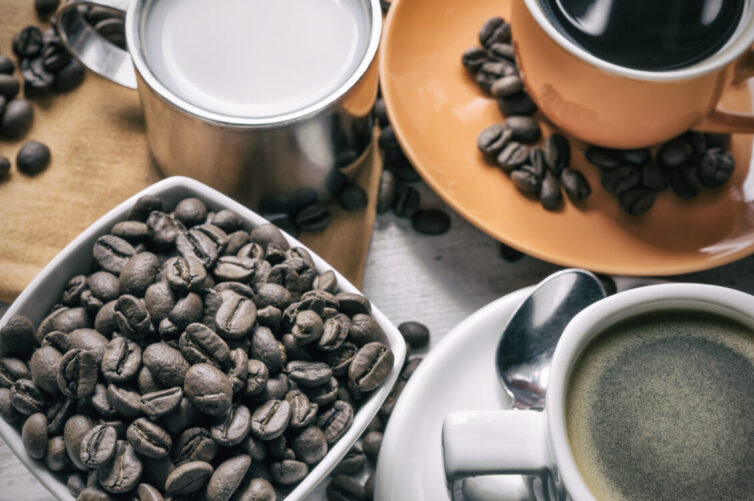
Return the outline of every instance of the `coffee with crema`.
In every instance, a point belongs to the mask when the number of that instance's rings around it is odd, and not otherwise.
[[[575,364],[568,386],[566,402],[566,420],[569,442],[580,472],[590,490],[598,500],[623,501],[695,501],[754,500],[754,330],[738,322],[715,314],[678,310],[639,315],[609,327],[585,348]]]

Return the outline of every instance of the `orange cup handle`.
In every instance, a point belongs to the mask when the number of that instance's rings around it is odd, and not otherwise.
[[[694,130],[717,133],[754,133],[754,114],[750,113],[741,113],[725,111],[720,109],[716,109],[709,115],[693,127]],[[751,47],[747,54],[742,57],[736,69],[736,73],[733,80],[733,85],[741,85],[754,75],[754,47]]]

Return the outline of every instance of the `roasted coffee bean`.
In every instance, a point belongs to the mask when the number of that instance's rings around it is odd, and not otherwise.
[[[176,467],[168,476],[165,482],[165,490],[168,495],[188,495],[201,489],[207,484],[208,480],[214,471],[212,467],[209,463],[202,461],[190,461]]]
[[[45,464],[50,471],[57,472],[63,472],[68,466],[67,454],[65,448],[65,443],[62,436],[55,436],[49,439],[46,447]]]
[[[143,297],[147,289],[152,283],[160,270],[160,263],[159,259],[155,254],[148,252],[143,252],[135,255],[126,261],[118,278],[120,291],[121,294],[127,294],[139,297]],[[108,296],[100,299],[108,301],[116,298]]]
[[[700,158],[698,171],[700,181],[707,187],[715,188],[723,185],[731,176],[735,167],[733,156],[729,153],[724,153],[718,150],[710,149]]]
[[[387,344],[387,338],[384,332],[378,323],[370,315],[360,314],[355,314],[351,320],[349,331],[352,341],[359,346],[375,341]]]
[[[512,116],[505,119],[503,126],[512,130],[512,139],[519,142],[528,143],[537,141],[541,135],[541,130],[537,121],[531,117],[523,116]]]
[[[408,321],[400,324],[398,328],[404,339],[412,349],[421,348],[427,345],[430,339],[430,333],[428,328],[424,325],[418,322],[412,321]]]
[[[546,173],[541,185],[539,196],[540,202],[546,210],[554,211],[561,207],[563,198],[562,195],[560,182],[557,176],[548,170]]]
[[[164,267],[166,280],[171,287],[178,293],[183,294],[190,292],[197,292],[203,288],[207,279],[207,272],[199,259],[193,256],[186,257],[176,257],[172,258],[166,262]]]
[[[226,447],[230,447],[241,443],[248,434],[251,429],[251,413],[247,407],[239,404],[233,406],[223,415],[217,417],[210,429],[212,438],[220,445]]]
[[[0,387],[0,417],[10,424],[17,424],[21,422],[25,415],[16,410],[12,403],[10,389]]]
[[[90,429],[82,439],[80,447],[80,460],[82,464],[89,468],[97,468],[107,463],[114,457],[118,438],[115,427],[99,424]]]
[[[336,195],[342,192],[348,184],[349,180],[347,176],[338,170],[333,168],[327,175],[325,181],[325,186],[328,192],[332,195]]]
[[[479,35],[479,41],[483,47],[488,48],[497,43],[509,43],[511,40],[511,28],[509,24],[500,17],[493,17],[486,21],[480,30]]]
[[[138,485],[136,493],[138,497],[133,501],[165,501],[162,495],[158,489],[148,484],[142,483]]]
[[[691,164],[687,164],[670,171],[670,185],[674,192],[681,198],[691,198],[697,195],[701,189],[702,185],[699,176],[698,172],[695,166]]]
[[[137,383],[140,393],[144,394],[159,391],[162,387],[156,379],[152,373],[146,366],[142,366],[137,377]]]
[[[187,227],[198,225],[204,223],[207,217],[207,207],[200,199],[191,197],[181,200],[176,206],[174,210],[174,217]]]
[[[635,188],[622,193],[619,197],[619,201],[621,208],[632,215],[638,215],[646,212],[650,209],[654,202],[654,192],[643,188]]]
[[[299,461],[287,459],[282,461],[273,463],[270,466],[271,475],[276,482],[283,485],[292,485],[301,481],[308,473],[308,467],[306,463]]]
[[[81,491],[75,501],[108,501],[112,498],[108,494],[101,490],[95,487],[86,487]]]
[[[240,249],[247,245],[249,240],[249,236],[248,232],[242,230],[238,230],[228,235],[228,243],[224,251],[226,255],[237,255]]]
[[[137,341],[141,340],[154,331],[149,314],[143,302],[134,296],[126,294],[123,294],[117,301],[115,306],[114,321],[120,333],[129,339]]]
[[[107,387],[101,383],[97,383],[89,402],[94,410],[102,416],[108,418],[112,418],[117,417],[118,413],[111,403],[109,398],[107,395]]]
[[[169,434],[159,426],[146,418],[139,418],[131,423],[126,432],[127,440],[136,452],[147,457],[156,458],[166,457],[169,453],[172,447],[172,440]]]
[[[333,374],[337,376],[341,376],[345,374],[358,349],[353,343],[347,342],[343,342],[340,346],[326,355],[325,360],[333,370]]]
[[[296,317],[296,322],[291,331],[298,345],[304,345],[319,340],[323,334],[324,328],[323,322],[320,316],[312,310],[306,310],[298,313]]]
[[[497,165],[504,171],[509,173],[521,167],[527,163],[529,159],[529,148],[521,143],[511,140],[499,154],[496,159]]]
[[[493,44],[487,48],[487,53],[489,57],[493,60],[501,61],[506,60],[511,62],[515,64],[515,53],[514,49],[512,45],[508,43],[502,43],[498,42]]]
[[[52,348],[47,347],[46,349],[39,348],[34,353],[41,352],[35,357],[33,354],[30,364],[34,369],[32,372],[23,361],[14,358],[6,357],[0,359],[0,387],[9,388],[18,380],[31,378],[33,382],[39,386],[41,381],[44,385],[49,378],[49,374],[54,373],[61,354]],[[48,363],[53,364],[52,370],[48,367]],[[56,373],[54,378],[56,382]]]
[[[497,80],[492,84],[491,91],[492,96],[498,99],[516,95],[523,92],[524,87],[523,82],[519,75],[511,75],[505,76]]]
[[[368,204],[368,196],[365,190],[357,185],[353,184],[346,187],[339,195],[339,201],[342,208],[348,212],[355,212],[364,210]]]
[[[312,204],[302,209],[295,214],[294,220],[297,227],[303,231],[314,232],[323,230],[332,222],[332,215],[326,205],[320,204]]]
[[[272,440],[282,435],[288,426],[290,419],[290,406],[286,400],[269,400],[257,408],[252,415],[251,431],[257,437],[263,440]]]
[[[25,135],[31,127],[34,115],[32,105],[25,99],[17,98],[8,102],[6,106],[0,122],[0,132],[4,136],[11,139],[19,138]]]
[[[148,218],[153,211],[163,211],[163,205],[161,199],[153,195],[142,195],[135,203],[128,215],[128,219],[137,221],[146,222]]]
[[[49,165],[51,158],[50,150],[47,146],[37,141],[29,141],[23,145],[17,154],[16,161],[16,165],[19,171],[27,175],[35,175],[41,172]]]
[[[245,488],[233,498],[237,501],[276,501],[278,498],[275,490],[272,484],[265,478],[253,478]],[[252,463],[252,468],[255,466]]]
[[[87,285],[92,294],[105,303],[115,300],[119,297],[121,284],[119,278],[113,274],[105,271],[100,271],[94,273],[87,278]],[[126,263],[130,262],[130,258]]]
[[[71,399],[64,399],[53,402],[47,410],[46,415],[48,422],[48,431],[49,435],[59,435],[63,433],[64,426],[69,417],[73,415],[75,410],[75,401]]]
[[[619,195],[638,186],[641,182],[641,170],[633,166],[625,165],[610,171],[604,172],[601,177],[601,184],[605,190],[616,195]]]
[[[180,351],[164,343],[153,343],[146,348],[143,352],[142,359],[143,363],[160,383],[167,387],[179,386],[184,387],[184,379],[190,366]]]
[[[53,331],[46,335],[42,342],[42,347],[52,347],[60,353],[66,353],[70,348],[69,334],[59,331]],[[56,372],[54,376],[55,381],[55,385],[57,385],[57,376]],[[53,393],[58,391],[53,389]],[[57,367],[57,362],[54,366]],[[45,369],[49,371],[49,368]]]
[[[413,183],[422,179],[413,167],[403,151],[399,149],[394,150],[386,150],[384,154],[383,163],[384,169],[387,169],[393,172],[398,180],[405,183]]]
[[[515,65],[511,62],[506,60],[500,61],[488,61],[482,64],[476,74],[475,79],[476,82],[484,92],[491,94],[491,88],[495,81],[506,76],[516,74],[517,72]]]
[[[42,459],[47,452],[48,438],[47,420],[44,413],[38,412],[28,417],[24,423],[21,432],[21,438],[25,449],[29,456],[36,459]]]
[[[38,55],[41,51],[43,47],[43,35],[41,30],[35,26],[27,26],[21,30],[18,34],[14,36],[12,46],[14,54],[20,59],[32,58]]]
[[[496,157],[511,140],[512,136],[512,131],[501,124],[493,124],[483,130],[478,137],[477,142],[477,146],[487,160],[493,162]]]
[[[135,452],[131,444],[123,440],[119,440],[116,446],[116,450],[112,460],[99,468],[98,475],[100,485],[108,492],[116,494],[123,493],[130,491],[136,487],[140,480],[143,466],[141,461]]]
[[[402,185],[398,189],[393,207],[393,210],[397,216],[407,218],[412,217],[418,210],[420,202],[420,196],[418,191],[414,188],[410,186]]]
[[[86,471],[87,467],[81,462],[81,445],[84,438],[93,426],[91,419],[83,415],[78,414],[71,417],[66,421],[63,432],[66,450],[68,458],[75,467],[80,470]]]
[[[233,393],[230,381],[226,375],[212,365],[204,363],[192,365],[186,374],[184,384],[184,392],[201,412],[213,416],[224,414],[231,406]]]
[[[377,204],[377,213],[382,214],[388,211],[393,205],[396,197],[397,189],[397,185],[394,174],[388,170],[383,170],[380,179],[380,181]]]
[[[121,221],[120,223],[116,223],[110,230],[110,234],[121,238],[130,242],[139,242],[146,239],[149,235],[149,230],[146,224],[139,221]]]
[[[439,209],[426,209],[417,211],[411,218],[411,223],[414,230],[421,234],[434,236],[441,235],[447,232],[450,228],[451,223],[449,215],[445,212]]]
[[[338,286],[337,282],[337,278],[335,274],[331,269],[321,274],[316,277],[313,283],[313,290],[321,290],[332,294],[335,292]]]
[[[387,150],[392,149],[396,149],[401,148],[397,140],[393,127],[389,125],[387,125],[380,130],[378,141],[380,148]]]
[[[248,335],[253,328],[256,320],[256,307],[253,301],[238,295],[232,295],[222,303],[215,317],[216,326],[220,335],[227,339],[239,339]]]
[[[294,213],[299,211],[306,207],[316,204],[318,202],[319,196],[317,190],[311,187],[306,186],[296,190],[289,198],[289,203],[291,211]]]
[[[57,38],[46,43],[45,44],[42,50],[41,56],[45,70],[53,74],[61,70],[71,59],[71,55],[60,40]]]
[[[363,437],[362,442],[363,449],[365,454],[368,458],[374,462],[376,462],[380,449],[383,437],[383,434],[380,432],[373,431],[368,433]]]
[[[336,475],[347,475],[354,474],[360,471],[366,462],[366,456],[365,456],[361,445],[357,442],[346,454],[334,469],[333,472]]]
[[[76,275],[67,282],[61,298],[63,303],[68,306],[73,306],[79,301],[81,294],[87,287],[87,277],[84,275]]]
[[[15,70],[15,66],[13,62],[10,58],[4,56],[0,56],[0,73],[11,75]]]
[[[208,269],[213,268],[219,256],[219,249],[217,243],[205,233],[195,228],[193,228],[186,233],[180,234],[175,241],[176,247],[181,255],[185,257],[193,257],[199,260],[204,267]]]
[[[237,251],[236,256],[241,257],[250,258],[258,260],[263,260],[265,255],[265,251],[263,247],[258,243],[251,242],[246,244]]]
[[[303,429],[295,435],[291,441],[291,447],[296,454],[296,458],[310,465],[314,465],[323,459],[327,453],[328,449],[327,441],[323,432],[316,426],[310,425]]]
[[[589,162],[603,170],[611,170],[619,167],[622,163],[622,154],[620,150],[611,149],[594,146],[589,146],[586,150],[585,154],[586,158]]]
[[[668,171],[653,162],[648,162],[641,169],[641,183],[644,187],[658,192],[664,190],[669,184],[669,176]]]
[[[280,213],[273,214],[263,213],[263,217],[283,231],[292,236],[298,238],[300,231],[293,219],[288,214]]]
[[[591,189],[585,177],[580,171],[568,167],[563,169],[560,178],[563,188],[571,201],[575,202],[587,198],[591,193]]]
[[[254,274],[257,261],[251,258],[243,258],[235,256],[222,256],[218,261],[214,270],[214,275],[218,281],[228,281],[247,282]]]
[[[20,84],[17,79],[10,75],[4,74],[0,74],[0,96],[2,96],[8,101],[9,101],[16,97],[20,89]]]
[[[75,496],[78,496],[81,491],[87,486],[80,474],[75,473],[69,476],[68,476],[66,484],[68,488],[70,493]]]
[[[176,302],[176,297],[174,292],[166,282],[162,281],[154,283],[148,287],[145,293],[144,300],[146,308],[153,322],[159,325],[170,313],[175,306]]]
[[[332,370],[326,363],[322,362],[292,361],[287,364],[286,369],[289,378],[297,384],[304,387],[310,388],[325,384],[332,376]]]
[[[206,501],[228,501],[238,489],[251,464],[251,458],[246,455],[239,455],[226,460],[218,466],[210,478],[207,486],[206,495]]]
[[[43,411],[47,403],[46,397],[34,383],[29,379],[19,379],[13,383],[10,389],[10,393],[11,403],[16,410],[25,415],[30,415],[34,413]]]
[[[25,357],[34,349],[34,328],[32,323],[27,317],[20,315],[13,315],[0,330],[0,352],[5,356],[12,356]],[[2,380],[0,375],[0,382]]]
[[[201,323],[194,323],[189,325],[181,336],[179,341],[179,345],[181,352],[186,360],[191,364],[202,363],[209,363],[219,368],[223,368],[227,366],[230,360],[230,350],[226,342],[216,333]]]
[[[56,92],[67,92],[76,88],[83,82],[86,75],[86,71],[83,64],[82,64],[76,59],[72,59],[56,73],[53,81],[52,82],[52,89]]]
[[[111,235],[104,235],[95,242],[93,249],[94,258],[103,269],[117,275],[121,272],[127,261],[136,254],[134,248],[126,241],[118,237]]]
[[[289,404],[291,411],[290,426],[294,428],[300,428],[313,423],[316,417],[319,406],[315,403],[311,403],[306,395],[297,388],[288,392],[285,398]]]
[[[183,397],[183,391],[181,387],[174,387],[163,390],[159,390],[140,395],[141,411],[151,418],[157,418],[168,414],[177,409],[180,404]]]
[[[383,382],[390,372],[394,361],[394,356],[391,350],[384,344],[377,342],[372,342],[363,346],[356,355],[351,363],[348,371],[349,381],[355,385],[360,391],[370,391],[376,388]]]
[[[730,144],[731,138],[731,134],[719,133],[704,133],[705,140],[707,148],[717,148],[726,149]]]
[[[353,407],[348,403],[337,399],[330,408],[320,415],[318,419],[318,426],[324,433],[328,444],[333,444],[343,436],[352,423],[354,415]]]
[[[24,80],[24,94],[28,97],[34,97],[43,96],[52,89],[55,76],[54,74],[45,69],[42,54],[33,58],[22,59],[20,62],[20,68],[22,76]]]
[[[248,375],[246,383],[246,394],[250,396],[256,395],[264,389],[269,377],[269,372],[267,366],[259,360],[253,359],[249,359],[248,364]]]
[[[338,380],[333,377],[331,377],[328,381],[321,385],[310,388],[304,388],[310,401],[322,407],[335,401],[338,397],[339,387]]]
[[[180,464],[191,461],[199,461],[212,462],[216,455],[218,450],[218,445],[211,437],[209,429],[198,427],[193,427],[182,432],[176,441],[173,450],[173,456],[176,464]]]
[[[357,479],[344,475],[334,475],[326,490],[327,500],[330,501],[359,501],[365,499],[364,488]]]
[[[66,397],[79,399],[87,397],[93,393],[97,381],[98,373],[98,368],[95,354],[90,351],[86,351],[79,349],[71,349],[63,356],[58,365],[57,380],[60,390]]]
[[[186,327],[192,323],[201,321],[203,317],[203,303],[201,297],[195,293],[190,293],[184,297],[177,300],[175,305],[169,313],[167,319],[177,331],[174,333],[176,339],[181,333]],[[163,332],[162,326],[159,333],[164,336],[168,333]]]
[[[675,169],[680,167],[687,163],[691,158],[693,154],[692,146],[682,137],[678,137],[664,144],[657,153],[656,158],[657,162],[663,167],[670,169]]]
[[[529,195],[536,195],[538,196],[541,189],[542,178],[535,173],[533,167],[528,165],[524,165],[519,169],[511,172],[510,177],[515,187],[522,193]]]
[[[350,329],[350,320],[345,314],[339,314],[326,320],[323,327],[323,332],[318,342],[318,348],[324,351],[332,351],[340,347],[347,337]]]
[[[60,4],[60,0],[34,0],[34,7],[39,17],[46,17],[55,12]]]
[[[463,52],[461,60],[464,67],[473,72],[478,71],[484,63],[488,61],[489,57],[486,51],[482,48],[474,46],[468,49]]]
[[[120,387],[110,383],[107,387],[107,396],[114,409],[123,416],[131,418],[138,417],[141,413],[141,402],[140,395],[135,391]]]
[[[261,245],[265,252],[269,244],[274,244],[281,248],[286,250],[290,247],[286,239],[277,227],[271,224],[264,224],[254,227],[250,233],[250,238],[251,242]]]
[[[134,379],[141,367],[141,363],[142,351],[139,345],[122,337],[115,337],[106,345],[101,365],[101,371],[103,376],[108,382],[117,383],[122,383]]]
[[[86,311],[82,308],[74,308],[62,307],[53,311],[41,322],[34,335],[36,342],[40,344],[48,333],[56,330],[69,333],[76,329],[90,327],[90,318]]]
[[[531,98],[525,91],[523,91],[503,97],[497,98],[497,104],[502,114],[507,117],[512,116],[527,116],[536,112],[538,108]],[[495,89],[493,83],[492,91],[494,96]]]
[[[622,161],[628,164],[636,166],[641,167],[645,165],[650,162],[651,158],[651,153],[649,148],[638,148],[640,149],[621,150],[621,157]]]
[[[146,222],[149,230],[149,236],[155,245],[163,249],[169,249],[174,245],[178,236],[186,232],[185,226],[173,217],[158,210],[153,210],[150,214]]]
[[[560,175],[563,169],[570,165],[570,144],[567,138],[560,134],[551,134],[546,140],[543,148],[544,152],[544,159],[546,164],[550,171],[556,175]]]
[[[286,363],[286,358],[277,339],[273,335],[271,330],[261,326],[254,329],[252,336],[252,348],[249,354],[251,358],[259,360],[265,364],[268,369],[275,371],[282,367]]]

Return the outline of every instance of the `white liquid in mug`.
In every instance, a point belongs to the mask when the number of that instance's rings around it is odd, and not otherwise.
[[[251,118],[270,117],[300,110],[321,100],[333,92],[348,79],[364,56],[370,26],[361,0],[155,0],[141,27],[141,36],[148,65],[162,84],[181,98],[202,109],[231,116]]]

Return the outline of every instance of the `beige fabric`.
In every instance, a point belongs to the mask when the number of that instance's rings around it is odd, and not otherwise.
[[[72,92],[33,102],[35,114],[34,124],[27,136],[17,141],[0,140],[0,154],[10,158],[13,165],[10,175],[0,182],[0,301],[12,301],[48,261],[85,228],[123,200],[161,178],[149,155],[137,93],[88,73],[83,84]],[[336,207],[334,221],[328,229],[317,234],[303,234],[302,240],[359,287],[375,214],[374,204],[366,211],[349,215]],[[29,24],[39,24],[31,0],[4,0],[0,5],[0,54],[12,57],[11,42],[13,35]],[[52,152],[52,163],[44,172],[34,177],[23,176],[15,169],[15,156],[20,146],[32,138],[48,145]],[[374,201],[378,187],[380,168],[379,154],[369,156],[358,180]]]

